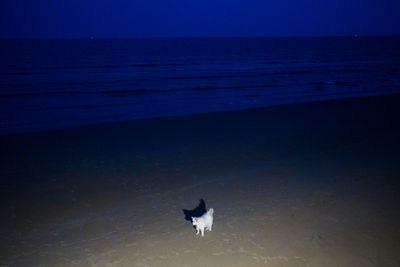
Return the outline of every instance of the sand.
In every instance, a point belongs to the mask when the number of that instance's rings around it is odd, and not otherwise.
[[[260,109],[107,124],[39,133],[1,136],[1,191],[0,266],[400,266],[400,196],[400,127],[397,120],[400,110],[400,95],[392,95],[289,105]],[[207,207],[215,209],[213,232],[205,232],[204,238],[195,235],[195,230],[186,219],[181,209],[195,209],[202,197]]]

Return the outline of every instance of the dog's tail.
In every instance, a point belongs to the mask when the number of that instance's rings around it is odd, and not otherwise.
[[[213,208],[210,208],[208,211],[209,214],[213,214],[214,210]]]

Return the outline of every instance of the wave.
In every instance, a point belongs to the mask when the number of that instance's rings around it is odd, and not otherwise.
[[[30,76],[35,75],[44,74],[44,72],[30,71],[18,71],[16,72],[0,72],[0,75],[3,76],[15,75],[20,76]]]
[[[89,109],[107,107],[117,107],[130,106],[134,106],[139,104],[141,103],[135,102],[132,102],[128,103],[122,103],[104,104],[88,104],[78,105],[60,106],[53,107],[50,109],[57,109],[55,110],[62,109],[66,109],[64,110],[80,108],[81,109]]]
[[[111,64],[89,65],[85,65],[63,66],[48,66],[42,67],[39,69],[46,70],[72,70],[91,69],[112,69],[133,68],[155,68],[159,67],[178,66],[182,66],[189,65],[191,64],[181,63],[136,63],[132,64]]]
[[[41,67],[41,69],[46,70],[74,70],[85,69],[89,67],[83,65],[81,66],[51,66]]]
[[[135,63],[130,65],[133,67],[141,67],[148,68],[158,67],[175,66],[180,66],[191,65],[187,63]]]
[[[246,95],[242,95],[242,97],[253,98],[265,96],[264,94],[244,94]]]
[[[342,86],[355,87],[358,85],[353,82],[345,81],[335,81],[334,84],[336,86]]]
[[[89,92],[79,91],[49,91],[45,92],[31,92],[11,93],[2,93],[0,94],[0,98],[4,98],[21,97],[28,97],[47,96],[67,95],[87,94]]]
[[[156,90],[158,89],[122,89],[120,90],[105,90],[101,91],[101,93],[106,94],[116,94],[120,95],[127,94],[136,94],[155,93],[166,93],[171,91],[168,89]]]

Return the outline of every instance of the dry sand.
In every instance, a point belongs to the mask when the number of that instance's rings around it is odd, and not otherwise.
[[[400,96],[394,95],[281,106],[262,109],[109,124],[41,133],[0,137],[1,153],[1,193],[0,266],[400,266],[400,212],[398,207],[400,184],[400,128],[398,122],[400,111]],[[202,197],[208,206],[215,209],[213,232],[205,232],[205,237],[196,236],[195,231],[185,218],[182,209],[191,209],[197,206]]]

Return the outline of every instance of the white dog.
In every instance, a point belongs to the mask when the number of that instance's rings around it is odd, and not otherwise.
[[[204,236],[204,230],[206,229],[210,231],[212,231],[213,219],[213,214],[214,210],[215,209],[211,208],[201,216],[199,217],[192,217],[192,223],[196,228],[196,235],[198,235],[201,231],[201,235]]]

